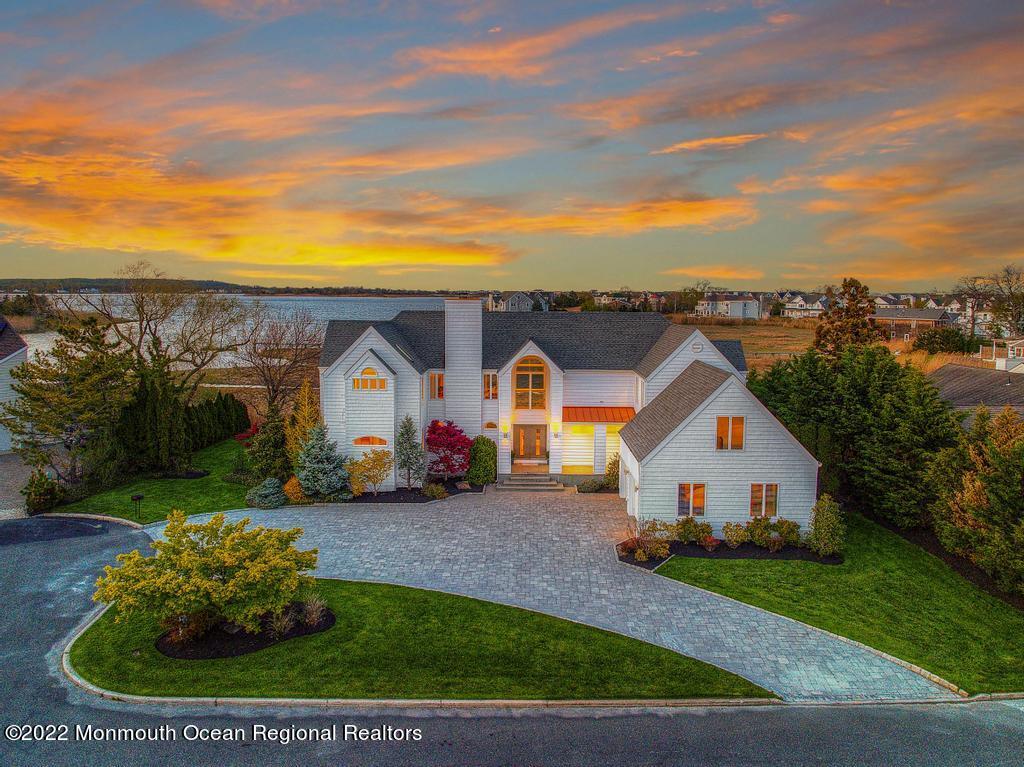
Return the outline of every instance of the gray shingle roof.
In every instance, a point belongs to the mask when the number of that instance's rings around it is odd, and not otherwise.
[[[937,388],[941,397],[955,408],[963,410],[972,409],[980,405],[1000,409],[1008,405],[1019,410],[1024,410],[1024,374],[953,364],[947,364],[930,374],[929,378]]]
[[[656,449],[673,431],[717,390],[730,377],[729,373],[700,361],[694,361],[628,423],[620,430],[620,437],[638,461],[642,461]]]
[[[882,319],[930,320],[938,321],[947,317],[947,311],[941,308],[931,309],[891,308],[876,308],[873,314],[874,317]]]
[[[525,313],[485,312],[482,318],[483,351],[482,369],[500,369],[529,341],[533,341],[562,369],[585,370],[635,370],[642,375],[648,375],[693,332],[694,327],[674,325],[657,313]],[[338,320],[329,322],[320,361],[321,367],[331,366],[371,325],[420,372],[444,368],[444,313],[439,311],[403,311],[389,321],[369,320]],[[747,370],[741,342],[737,340],[716,340],[711,343],[739,370]]]
[[[0,316],[0,360],[5,359],[23,348],[27,348],[27,344],[20,336],[3,316]]]

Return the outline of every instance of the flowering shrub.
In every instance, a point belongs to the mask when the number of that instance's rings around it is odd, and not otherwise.
[[[735,549],[740,545],[749,541],[750,537],[747,529],[743,526],[737,523],[728,522],[723,525],[723,537],[726,544],[730,549]]]
[[[708,552],[712,552],[718,548],[722,541],[712,535],[708,535],[701,538],[699,542],[702,547]]]

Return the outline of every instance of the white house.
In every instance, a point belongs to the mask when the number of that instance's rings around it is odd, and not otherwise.
[[[824,294],[812,293],[808,294],[798,293],[791,296],[786,302],[781,316],[795,318],[816,318],[829,309],[829,298]]]
[[[541,311],[548,311],[550,307],[548,297],[539,292],[530,293],[523,291],[507,291],[492,297],[489,307],[490,311],[515,312],[526,312],[533,311],[536,306]]]
[[[751,294],[734,294],[713,292],[707,294],[697,303],[695,314],[702,316],[720,316],[741,319],[758,319],[761,315],[760,301]]]
[[[694,441],[681,455],[695,461],[692,470],[667,458],[682,433],[673,431],[665,445],[631,446],[629,510],[636,515],[673,517],[682,509],[677,499],[666,505],[663,489],[673,483],[701,483],[717,508],[687,505],[686,513],[707,517],[720,530],[722,515],[735,513],[737,486],[758,483],[770,499],[757,507],[805,523],[814,501],[817,465],[745,388],[746,364],[739,341],[710,341],[696,328],[674,324],[655,313],[484,313],[478,300],[446,300],[443,312],[405,311],[389,321],[347,320],[329,322],[320,363],[321,407],[330,436],[349,455],[377,447],[392,450],[399,422],[410,415],[422,434],[433,419],[453,420],[471,437],[484,433],[498,444],[498,475],[543,471],[567,481],[604,473],[608,460],[623,450],[627,430],[652,406],[658,418],[687,431],[682,440],[691,439],[721,416],[730,420],[730,434],[738,434],[728,461],[716,449],[714,428],[706,441]],[[708,369],[721,379],[714,390],[700,389],[699,415],[664,411],[662,403],[675,400],[698,372],[706,379]],[[750,519],[749,497],[746,510],[736,521]]]
[[[11,370],[26,361],[28,354],[26,342],[22,339],[4,317],[0,316],[0,403],[11,401],[15,397],[12,387]],[[12,446],[10,432],[0,424],[0,453],[10,452]]]

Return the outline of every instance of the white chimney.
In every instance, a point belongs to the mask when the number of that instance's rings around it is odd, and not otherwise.
[[[446,418],[455,422],[471,438],[481,434],[482,393],[482,301],[478,298],[446,299],[444,305],[445,329],[445,408]]]

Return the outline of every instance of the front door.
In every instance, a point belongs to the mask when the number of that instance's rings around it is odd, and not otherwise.
[[[513,450],[517,460],[540,461],[545,461],[547,429],[547,425],[514,425],[514,445]]]

